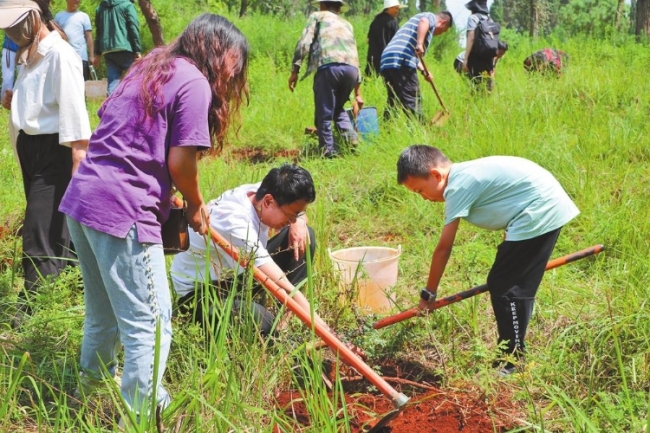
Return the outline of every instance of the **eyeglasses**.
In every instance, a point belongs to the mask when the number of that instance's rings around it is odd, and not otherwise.
[[[285,216],[290,223],[295,223],[298,218],[304,215],[305,215],[305,211],[303,211],[296,213],[289,213],[284,210],[280,205],[276,203],[278,208],[282,211]]]

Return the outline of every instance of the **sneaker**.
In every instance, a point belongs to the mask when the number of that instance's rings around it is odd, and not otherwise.
[[[492,362],[492,368],[496,370],[497,374],[501,377],[505,377],[509,376],[518,371],[517,365],[505,359],[497,359]]]
[[[11,321],[11,327],[15,330],[19,330],[25,322],[26,323],[30,319],[33,313],[32,309],[29,305],[25,303],[21,303],[18,307]]]
[[[517,372],[517,367],[513,364],[508,362],[508,363],[497,369],[497,372],[500,377],[506,377],[511,375]]]

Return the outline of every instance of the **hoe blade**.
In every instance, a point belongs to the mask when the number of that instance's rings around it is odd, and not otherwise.
[[[431,120],[430,124],[438,127],[443,126],[445,122],[449,119],[450,115],[449,112],[443,111],[438,111]]]

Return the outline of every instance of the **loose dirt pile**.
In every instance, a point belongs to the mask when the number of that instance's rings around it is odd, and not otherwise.
[[[510,387],[503,383],[498,384],[499,389],[488,396],[475,385],[469,383],[461,388],[440,388],[435,384],[440,382],[439,378],[429,373],[416,363],[406,362],[384,361],[381,366],[381,373],[385,380],[398,390],[411,398],[399,415],[383,428],[382,433],[450,433],[454,432],[473,433],[504,432],[519,426],[516,419],[521,410],[512,403],[512,393]],[[369,383],[352,371],[339,372],[345,393],[345,403],[352,433],[362,433],[374,425],[386,414],[394,409],[392,402],[382,395],[369,389]],[[276,397],[276,406],[283,411],[285,415],[296,420],[296,431],[310,425],[310,417],[299,390],[282,390]],[[331,370],[326,366],[326,375],[333,379]],[[283,431],[276,428],[277,432]]]

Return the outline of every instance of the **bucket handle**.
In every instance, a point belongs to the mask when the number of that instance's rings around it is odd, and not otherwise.
[[[400,255],[402,251],[402,247],[401,244],[397,246],[397,250]],[[331,247],[328,247],[327,252],[328,250],[328,255],[330,255],[330,257],[332,252]]]

